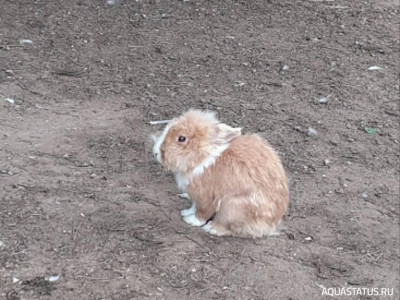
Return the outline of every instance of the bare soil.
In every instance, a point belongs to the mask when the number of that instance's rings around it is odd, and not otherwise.
[[[0,299],[292,299],[399,299],[399,1],[358,0],[172,1],[117,0],[111,5],[99,0],[44,1],[0,0]],[[291,206],[284,220],[284,235],[261,239],[217,238],[182,222],[178,211],[189,204],[178,197],[173,177],[151,158],[147,136],[154,129],[147,121],[171,118],[192,107],[216,110],[223,121],[233,126],[242,126],[245,132],[258,132],[278,150],[290,178]],[[323,287],[395,288],[392,297],[363,296],[331,297],[322,295]],[[50,275],[61,275],[54,283],[47,280]],[[307,135],[308,128],[316,129],[316,135]],[[32,44],[20,44],[20,39],[30,39]],[[318,103],[321,97],[327,97],[327,103]],[[367,70],[377,65],[379,70]]]

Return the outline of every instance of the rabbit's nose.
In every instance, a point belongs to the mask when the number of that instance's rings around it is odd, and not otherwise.
[[[161,155],[160,151],[155,151],[157,150],[153,151],[154,157],[155,157],[157,161],[161,163]]]

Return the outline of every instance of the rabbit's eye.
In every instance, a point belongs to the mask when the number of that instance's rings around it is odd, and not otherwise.
[[[178,141],[178,142],[182,143],[186,141],[186,137],[182,136],[179,136]]]

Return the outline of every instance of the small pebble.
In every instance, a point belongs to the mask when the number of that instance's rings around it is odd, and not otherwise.
[[[151,112],[150,111],[149,116],[153,118],[153,117],[157,117],[157,113],[153,112]],[[142,100],[141,99],[141,101],[142,101]],[[143,99],[143,101],[144,101],[144,100]]]
[[[12,280],[13,283],[18,283],[19,281],[19,279],[15,277],[13,277]]]
[[[32,45],[33,43],[33,41],[29,39],[20,39],[19,41],[20,45]]]
[[[305,240],[308,241],[312,241],[312,237],[306,237]]]
[[[9,69],[4,71],[6,72],[5,73],[10,76],[12,76],[14,74],[13,70]]]
[[[337,136],[333,136],[329,141],[332,145],[336,146],[339,145],[340,141],[340,138]]]
[[[340,188],[336,189],[335,188],[335,193],[340,194],[344,194],[345,193],[344,189]]]
[[[328,103],[328,98],[326,97],[322,97],[318,99],[317,98],[317,103],[321,104],[325,104]]]
[[[329,165],[330,161],[329,159],[325,159],[324,161],[324,165]]]
[[[266,129],[266,127],[262,125],[258,128],[259,133],[260,132],[264,132]]]
[[[311,128],[311,127],[307,129],[307,135],[310,136],[315,136],[317,135],[317,131],[313,128]]]
[[[366,192],[362,192],[361,194],[361,198],[366,199],[368,198],[368,193]]]
[[[61,275],[57,275],[53,276],[49,276],[44,279],[50,282],[54,282],[58,280],[59,280],[60,276]]]
[[[371,71],[381,70],[382,68],[378,66],[372,66],[367,69]]]
[[[5,101],[9,102],[11,104],[15,104],[15,100],[11,98],[5,98]]]
[[[109,5],[114,5],[115,4],[115,0],[108,0],[105,2]]]
[[[288,65],[284,65],[282,68],[282,71],[286,71],[290,69]]]
[[[90,178],[95,178],[97,175],[95,173],[91,173],[93,174],[90,174]]]
[[[0,174],[10,175],[10,176],[14,174],[9,170],[7,169],[1,169],[0,172]]]

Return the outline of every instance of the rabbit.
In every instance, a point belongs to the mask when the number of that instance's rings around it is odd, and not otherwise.
[[[214,112],[191,109],[179,117],[169,120],[164,130],[157,135],[152,136],[154,144],[153,153],[157,160],[168,170],[173,172],[181,197],[190,199],[192,204],[191,208],[180,211],[185,223],[195,226],[201,226],[204,231],[217,236],[232,236],[254,238],[270,235],[278,234],[277,227],[287,209],[289,200],[288,181],[282,164],[277,154],[268,143],[256,134],[242,135],[241,128],[234,128],[220,122]]]

